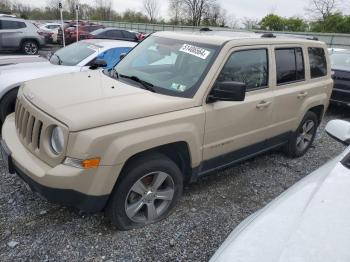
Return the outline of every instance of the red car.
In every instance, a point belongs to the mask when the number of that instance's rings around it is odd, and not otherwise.
[[[102,25],[80,22],[78,28],[78,39],[80,40],[88,38],[89,33],[98,29],[103,28],[105,27]],[[77,25],[73,22],[69,23],[68,22],[64,29],[65,35],[65,43],[68,44],[75,42],[76,42],[77,38]],[[58,43],[61,44],[63,43],[62,39],[63,39],[62,35],[62,31],[63,30],[59,29],[58,36]]]

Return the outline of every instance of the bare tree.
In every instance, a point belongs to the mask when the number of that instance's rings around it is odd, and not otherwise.
[[[95,11],[94,18],[96,19],[107,20],[111,20],[112,14],[113,13],[112,6],[112,0],[95,0],[95,8],[94,13]]]
[[[340,0],[310,0],[309,8],[307,6],[306,11],[312,16],[318,19],[320,19],[324,20],[329,16],[335,12],[338,11],[338,7]]]
[[[183,18],[183,0],[169,0],[169,13],[171,18],[171,22],[172,22],[177,25],[177,24],[181,23],[180,22]]]
[[[245,17],[242,19],[242,23],[244,27],[244,29],[250,30],[255,29],[257,28],[259,23],[257,19]]]
[[[188,14],[191,20],[191,24],[194,26],[200,26],[200,25],[205,14],[215,3],[216,5],[216,0],[183,0],[184,7]]]
[[[159,2],[156,0],[143,0],[143,4],[144,10],[149,18],[150,22],[152,23],[156,21],[159,14],[159,8],[160,10]]]

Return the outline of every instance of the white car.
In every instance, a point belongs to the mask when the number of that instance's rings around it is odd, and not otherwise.
[[[238,226],[231,234],[211,259],[212,262],[222,262],[227,261],[244,262],[350,262],[350,155],[350,146],[345,151],[345,152],[305,178],[261,210],[249,217]],[[334,120],[329,123],[326,128],[327,133],[337,140],[345,144],[350,145],[350,123],[342,120]]]
[[[46,61],[48,60],[38,55],[30,55],[32,56],[24,55],[3,55],[5,56],[0,56],[0,66],[4,66],[22,63],[44,62]]]
[[[25,63],[0,67],[0,120],[3,122],[8,114],[13,113],[19,85],[20,86],[26,81],[44,77],[68,73],[84,71],[88,70],[93,63],[98,59],[100,60],[98,65],[107,69],[111,68],[119,62],[121,54],[129,52],[136,44],[135,42],[112,40],[104,40],[92,39],[78,42],[61,49],[52,54],[47,62]],[[102,59],[105,63],[101,64]]]
[[[57,43],[57,41],[58,31],[61,26],[61,24],[57,23],[48,23],[41,25],[39,28],[44,31],[52,33],[52,41],[53,43]]]

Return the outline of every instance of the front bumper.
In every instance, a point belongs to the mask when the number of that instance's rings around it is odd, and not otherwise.
[[[55,167],[51,167],[39,159],[25,148],[20,141],[17,135],[14,119],[14,114],[8,116],[3,126],[2,133],[3,139],[2,143],[7,148],[10,171],[18,175],[35,191],[39,193],[49,201],[55,203],[73,207],[89,212],[97,212],[102,210],[105,206],[109,198],[111,191],[111,187],[107,186],[111,183],[108,179],[111,173],[112,167],[103,166],[96,169],[85,170],[67,166],[62,164]]]

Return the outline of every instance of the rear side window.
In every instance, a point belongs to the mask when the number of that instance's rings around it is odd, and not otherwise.
[[[26,28],[26,24],[24,22],[18,21],[14,21],[2,20],[0,21],[1,25],[1,29],[5,30],[12,29],[17,29]]]
[[[218,81],[232,81],[241,82],[245,83],[247,87],[247,91],[250,91],[258,89],[268,87],[268,53],[267,49],[255,49],[251,50],[238,51],[232,54],[227,62],[224,67],[219,76]]]
[[[119,30],[110,30],[106,32],[106,36],[112,38],[123,38],[122,32]]]
[[[327,75],[327,62],[324,49],[322,48],[318,48],[310,47],[312,48],[308,48],[308,51],[310,63],[311,79],[312,78],[322,77]]]
[[[280,48],[275,50],[276,64],[276,70],[277,84],[279,85],[291,83],[299,81],[305,80],[305,71],[303,55],[302,48]]]
[[[127,31],[123,31],[123,34],[125,38],[130,39],[135,39],[136,38],[135,34],[131,33]]]

